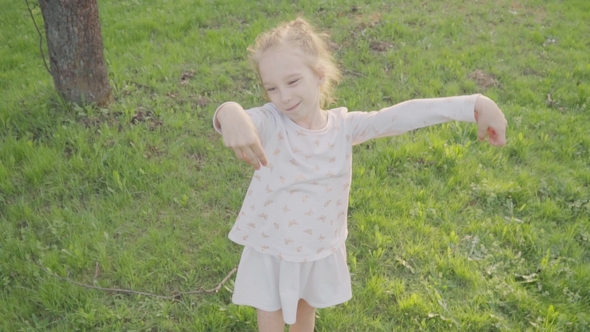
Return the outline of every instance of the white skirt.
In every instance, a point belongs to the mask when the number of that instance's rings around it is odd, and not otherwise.
[[[297,305],[300,299],[304,299],[311,306],[317,308],[324,308],[332,306],[348,301],[352,296],[350,276],[346,260],[346,249],[344,245],[329,256],[312,262],[291,262],[282,260],[275,256],[261,253],[250,247],[244,248],[238,268],[232,300],[234,304],[251,306],[258,309],[271,312],[282,309],[283,318],[286,324],[292,324],[296,322]]]

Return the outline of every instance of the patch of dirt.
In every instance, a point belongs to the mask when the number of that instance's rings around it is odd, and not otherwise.
[[[540,73],[536,70],[532,68],[526,68],[523,70],[523,74],[529,76],[538,76],[539,74]]]
[[[196,100],[195,102],[197,106],[204,107],[208,106],[211,102],[210,99],[204,96],[199,95]]]
[[[175,100],[177,100],[179,96],[178,93],[168,92],[167,91],[166,96]]]
[[[75,148],[68,140],[65,145],[64,152],[65,157],[68,159],[70,158],[76,149]]]
[[[368,28],[373,28],[378,24],[381,22],[381,13],[377,13],[365,14],[360,13],[354,18],[355,22],[358,26],[357,30],[361,31],[364,30]]]
[[[383,41],[372,41],[369,46],[371,50],[378,52],[384,52],[392,48],[394,46],[391,43]]]
[[[196,152],[198,153],[190,154],[189,157],[190,159],[194,160],[194,166],[198,172],[199,171],[200,171],[204,165],[205,163],[205,158],[200,154],[202,153]]]
[[[475,81],[477,85],[481,88],[486,89],[495,86],[497,86],[499,83],[492,74],[487,73],[481,70],[475,70],[475,71],[469,74],[468,77],[469,78]]]
[[[341,46],[334,42],[330,40],[328,43],[328,45],[329,49],[333,52],[335,52],[341,49]]]
[[[94,115],[88,115],[84,113],[79,113],[75,121],[83,125],[87,128],[95,127],[99,127],[101,124],[105,123],[112,127],[116,126],[119,122],[119,118],[122,116],[123,112],[112,112],[105,109],[98,114]]]
[[[156,146],[152,145],[148,145],[146,148],[146,152],[144,155],[145,158],[149,160],[150,159],[155,156],[156,157],[158,157],[164,154],[164,151],[162,150]]]
[[[162,120],[157,118],[153,112],[148,110],[148,111],[143,110],[143,108],[139,108],[134,116],[132,117],[131,122],[132,124],[136,125],[136,124],[145,122],[149,124],[149,127],[152,131],[163,124]]]
[[[180,86],[181,85],[187,85],[190,81],[191,78],[194,77],[194,76],[196,72],[195,70],[189,70],[191,71],[186,71],[182,73],[179,79]]]
[[[509,12],[514,15],[521,15],[525,16],[532,17],[536,23],[541,24],[546,21],[546,10],[544,6],[528,6],[520,2],[522,1],[512,1]]]

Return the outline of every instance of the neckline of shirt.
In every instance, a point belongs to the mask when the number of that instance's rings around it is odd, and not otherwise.
[[[322,111],[327,113],[327,120],[326,124],[323,128],[319,129],[308,129],[301,126],[296,123],[287,116],[279,111],[274,104],[268,102],[268,105],[279,114],[279,116],[283,119],[287,126],[291,127],[293,130],[301,132],[306,134],[313,135],[318,135],[326,133],[331,127],[333,122],[333,116],[332,112],[328,111]]]

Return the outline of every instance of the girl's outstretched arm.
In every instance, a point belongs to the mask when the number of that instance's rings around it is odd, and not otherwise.
[[[459,96],[440,98],[416,99],[407,101],[372,112],[350,112],[346,115],[347,119],[347,129],[354,145],[361,143],[374,138],[399,135],[412,130],[451,121],[478,122],[478,135],[480,139],[484,139],[487,132],[490,137],[490,143],[494,145],[504,145],[506,141],[505,135],[506,121],[502,112],[492,100],[479,94]]]
[[[260,165],[266,166],[268,162],[260,141],[257,130],[252,121],[240,104],[233,102],[228,102],[221,105],[217,110],[214,118],[215,126],[221,129],[225,145],[234,151],[237,158],[244,161],[250,165],[256,170],[260,169]]]
[[[475,104],[475,118],[478,124],[478,138],[481,140],[485,140],[486,132],[489,137],[489,143],[496,146],[502,146],[506,144],[506,132],[507,122],[504,115],[494,101],[487,97],[480,94]]]

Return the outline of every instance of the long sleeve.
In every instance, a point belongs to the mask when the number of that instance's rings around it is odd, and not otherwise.
[[[347,125],[347,130],[352,139],[353,145],[359,144],[370,139],[382,137],[399,135],[412,130],[455,120],[469,122],[475,122],[474,113],[475,103],[479,94],[473,95],[443,98],[421,99],[417,99],[404,102],[376,111],[370,112],[349,112],[346,119]]]

